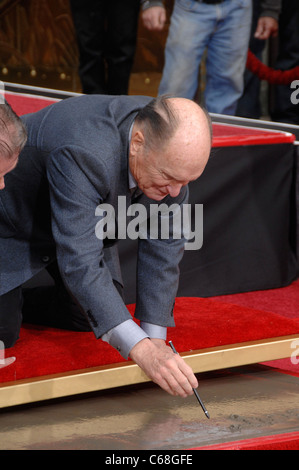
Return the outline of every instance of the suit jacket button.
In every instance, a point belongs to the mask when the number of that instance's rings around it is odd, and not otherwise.
[[[46,255],[42,257],[42,261],[45,263],[49,262],[50,261],[50,257]]]

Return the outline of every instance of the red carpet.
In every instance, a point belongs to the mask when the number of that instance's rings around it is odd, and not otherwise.
[[[299,279],[289,286],[280,288],[250,292],[230,295],[226,295],[210,298],[218,301],[222,301],[226,303],[231,303],[235,305],[244,306],[256,309],[259,309],[276,313],[287,318],[299,318]]]
[[[199,349],[299,333],[299,321],[295,319],[289,319],[275,313],[264,311],[206,299],[192,298],[178,298],[175,307],[176,328],[169,329],[168,338],[173,340],[178,352],[189,351]],[[124,361],[119,353],[100,340],[96,340],[92,333],[77,333],[50,328],[26,325],[22,328],[21,336],[15,347],[6,350],[6,357],[16,357],[16,362],[0,370],[0,382],[15,380],[99,366]],[[133,312],[135,306],[129,306],[129,311]]]
[[[289,286],[281,288],[262,291],[244,293],[214,297],[215,300],[233,304],[275,313],[286,318],[290,318],[299,320],[299,279]],[[284,359],[280,360],[267,362],[266,365],[277,368],[286,372],[290,372],[299,376],[299,364],[292,364],[289,359]]]
[[[279,434],[278,435],[249,439],[238,441],[215,445],[207,446],[191,450],[259,450],[299,450],[299,435],[298,431],[293,433]]]
[[[38,111],[51,104],[52,104],[58,101],[55,99],[42,97],[24,94],[17,94],[10,92],[5,92],[5,98],[12,107],[17,114],[21,116],[21,115]]]

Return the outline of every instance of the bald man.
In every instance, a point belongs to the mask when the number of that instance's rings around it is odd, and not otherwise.
[[[176,237],[170,229],[168,238],[144,236],[138,240],[138,267],[135,317],[140,320],[140,326],[133,321],[123,301],[122,281],[117,248],[117,236],[124,230],[118,200],[124,198],[126,207],[139,203],[149,212],[162,202],[168,206],[175,204],[179,207],[188,202],[187,184],[201,175],[208,161],[211,145],[211,130],[209,118],[197,104],[181,98],[118,97],[90,95],[67,99],[22,118],[28,132],[28,141],[18,160],[18,164],[2,175],[2,190],[0,194],[0,339],[8,348],[17,341],[22,320],[81,331],[93,331],[97,338],[107,342],[126,358],[131,357],[150,378],[170,394],[188,396],[198,384],[192,369],[165,344],[167,327],[174,326],[173,309],[179,278],[178,266],[183,255],[185,239]],[[24,290],[23,284],[44,268],[45,267],[54,279],[54,285]],[[100,208],[112,208],[115,215],[116,232],[101,237],[96,229],[105,216],[105,211],[100,212]]]

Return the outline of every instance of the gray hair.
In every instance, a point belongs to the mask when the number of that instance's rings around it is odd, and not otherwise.
[[[20,118],[13,110],[9,104],[6,101],[4,104],[0,104],[0,158],[3,157],[7,159],[12,158],[16,153],[20,153],[24,147],[27,140],[27,132],[25,126]]]
[[[155,150],[162,149],[174,135],[179,125],[179,120],[177,115],[173,111],[169,102],[169,96],[164,95],[153,99],[144,107],[139,111],[136,117],[135,122],[141,126],[145,137],[145,147],[148,149]]]

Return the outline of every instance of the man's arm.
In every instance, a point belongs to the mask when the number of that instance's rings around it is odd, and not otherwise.
[[[141,6],[142,10],[141,14],[144,26],[149,30],[154,31],[160,31],[164,28],[166,21],[166,10],[164,6],[163,1],[149,0],[141,0]]]
[[[175,326],[173,314],[174,306],[179,280],[179,265],[184,253],[184,246],[186,241],[184,237],[184,226],[183,207],[188,201],[189,191],[185,186],[178,197],[173,198],[169,196],[158,204],[151,200],[150,209],[151,217],[147,226],[147,237],[143,236],[139,240],[137,267],[138,278],[137,282],[136,317],[142,322],[168,327]],[[141,341],[131,350],[130,356],[146,373],[156,383],[169,393],[176,395],[185,396],[192,393],[192,389],[198,386],[197,380],[189,366],[165,344],[165,340],[151,338]],[[138,201],[142,204],[142,198]],[[157,226],[161,229],[156,231]],[[144,204],[148,205],[145,199]]]
[[[50,191],[52,218],[52,230],[56,245],[57,259],[63,280],[78,302],[89,321],[95,335],[98,339],[109,330],[121,323],[132,318],[115,286],[104,256],[104,241],[96,236],[95,230],[98,219],[95,214],[95,210],[98,204],[103,202],[109,192],[110,181],[105,166],[100,159],[97,163],[98,179],[97,188],[91,183],[84,170],[81,169],[82,162],[89,167],[95,158],[83,149],[74,148],[70,147],[59,149],[48,156],[48,178]]]
[[[96,337],[100,338],[108,331],[128,321],[133,322],[130,314],[113,284],[113,280],[105,263],[103,253],[103,244],[95,235],[95,222],[94,211],[99,202],[99,189],[92,186],[73,158],[71,149],[58,150],[58,155],[49,155],[48,162],[48,177],[50,188],[52,212],[53,232],[57,247],[57,256],[63,279],[70,290],[78,301],[89,320]],[[175,356],[162,339],[149,339],[148,334],[136,324],[138,337],[130,347],[130,355],[149,377],[170,393],[179,394],[183,396],[190,392],[190,386],[197,386],[196,378],[181,358]],[[100,160],[98,166],[99,176],[103,199],[109,190],[109,175],[105,176],[105,166],[99,168]],[[82,160],[86,162],[91,156],[85,154]],[[178,384],[188,382],[184,389]]]
[[[257,26],[254,37],[261,40],[265,40],[272,36],[273,37],[277,37],[279,28],[278,21],[281,10],[281,0],[261,0],[261,6],[262,10]]]
[[[260,17],[271,17],[277,20],[278,21],[279,20],[279,16],[281,12],[282,4],[282,0],[261,0],[261,7],[262,9]]]

